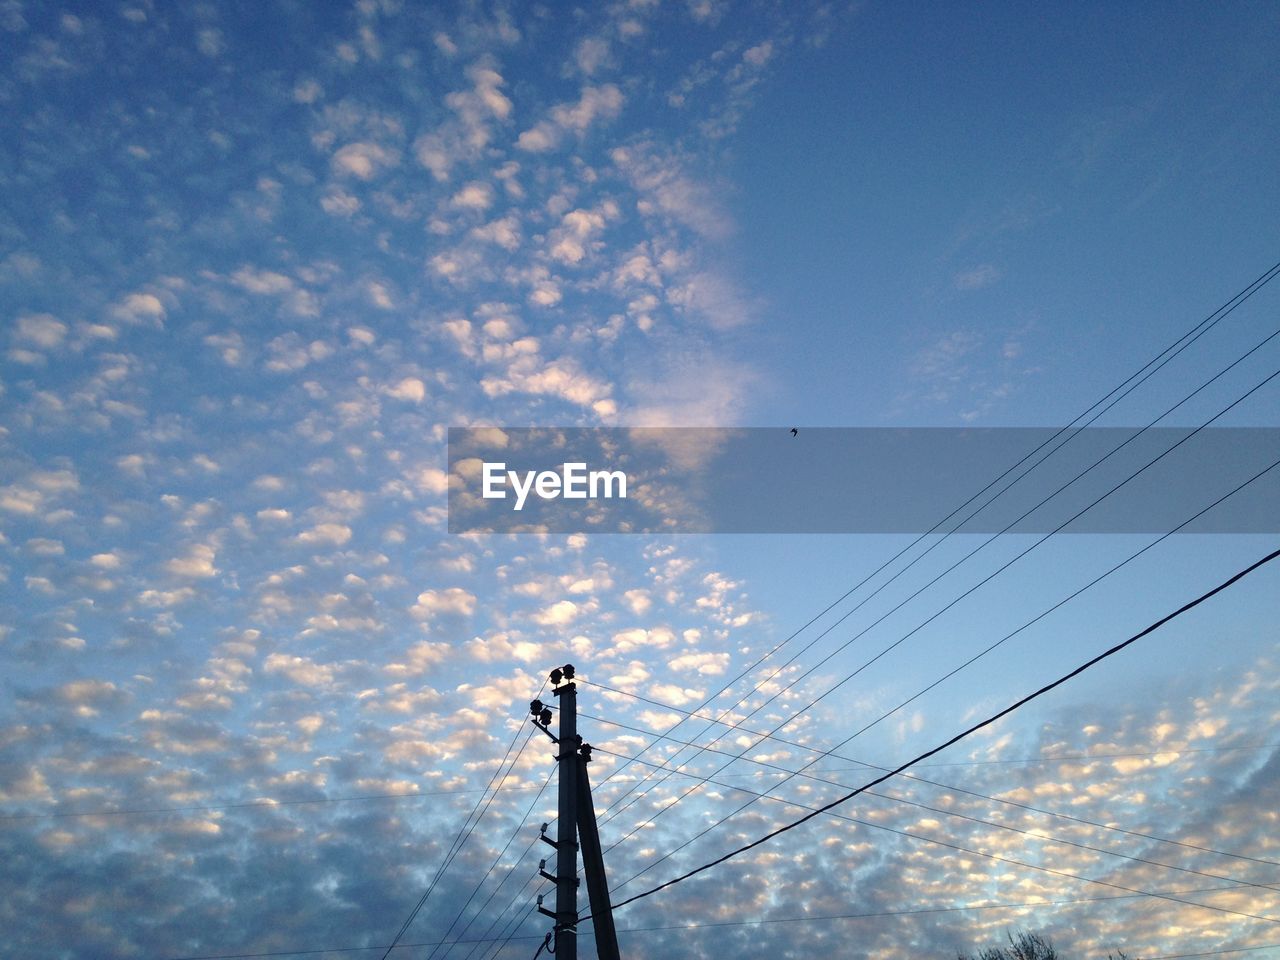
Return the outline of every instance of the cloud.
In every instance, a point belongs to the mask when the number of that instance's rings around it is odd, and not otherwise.
[[[327,687],[333,684],[335,676],[333,666],[326,664],[318,664],[310,658],[280,653],[271,653],[264,662],[263,667],[266,674],[280,674],[303,687]]]
[[[481,380],[481,388],[489,397],[500,397],[513,393],[554,396],[579,406],[591,408],[601,416],[611,416],[616,410],[616,404],[610,395],[613,391],[611,385],[584,372],[573,358],[564,357],[545,363],[537,353],[516,354],[502,374],[486,377]]]
[[[482,181],[473,181],[462,188],[452,197],[451,202],[454,206],[464,209],[481,211],[486,210],[493,204],[494,192],[491,185]]]
[[[550,254],[552,258],[567,264],[577,264],[586,256],[587,250],[596,246],[592,238],[604,231],[608,219],[615,219],[618,215],[617,207],[611,201],[607,201],[594,209],[576,209],[564,214],[560,226],[549,235]]]
[[[469,89],[450,93],[445,98],[445,102],[455,115],[455,119],[447,121],[432,131],[423,134],[414,142],[414,153],[419,163],[431,171],[436,180],[448,180],[454,166],[475,159],[489,144],[493,135],[493,123],[506,121],[512,113],[513,105],[502,90],[505,82],[501,74],[486,60],[468,67],[466,73],[472,84]]]
[[[14,338],[44,349],[53,349],[61,345],[67,334],[67,325],[50,314],[27,314],[19,317],[14,332]]]
[[[470,617],[475,613],[477,599],[475,595],[461,588],[453,587],[442,590],[429,589],[419,594],[416,602],[409,610],[416,619],[427,620],[443,615]]]
[[[335,173],[352,176],[363,181],[372,180],[376,175],[398,164],[400,159],[397,151],[372,142],[354,142],[346,145],[336,151],[331,162]]]
[[[705,237],[718,240],[727,238],[734,231],[731,221],[715,200],[713,190],[690,176],[676,157],[665,155],[651,142],[616,148],[609,153],[612,162],[642,196],[637,208],[646,215],[660,215],[685,226]]]
[[[352,538],[352,531],[350,527],[344,524],[328,522],[318,524],[298,535],[297,542],[304,545],[321,545],[340,546],[345,544]]]
[[[611,62],[610,42],[602,37],[587,37],[579,42],[574,53],[575,64],[580,72],[589,77],[596,73]]]
[[[206,578],[214,576],[219,572],[214,565],[216,554],[214,548],[206,544],[195,544],[188,549],[185,555],[171,559],[166,565],[166,569],[174,575],[186,578]]]
[[[624,99],[620,90],[613,83],[600,86],[584,86],[577,102],[559,104],[550,110],[549,119],[542,121],[520,134],[516,143],[517,148],[532,153],[546,152],[556,148],[566,133],[583,134],[595,123],[616,118],[621,111]]]
[[[236,270],[231,276],[231,282],[247,292],[262,295],[275,295],[291,292],[295,287],[292,279],[277,272],[260,269],[245,265]]]
[[[774,51],[774,47],[772,41],[765,41],[744,51],[742,59],[746,64],[758,68],[762,66],[772,58]]]
[[[579,606],[571,600],[560,600],[534,614],[532,619],[539,625],[551,627],[559,627],[567,625],[577,618],[580,612]]]
[[[1001,278],[1001,273],[994,265],[984,264],[965,271],[956,273],[953,278],[953,284],[957,290],[966,291],[980,289],[993,284]]]
[[[134,325],[149,323],[156,326],[162,326],[167,314],[165,306],[157,295],[150,293],[133,293],[126,296],[115,304],[110,311],[112,318]]]
[[[475,239],[495,244],[509,252],[515,252],[521,244],[520,221],[517,214],[511,213],[506,216],[472,229],[469,235]]]
[[[386,393],[394,398],[415,403],[420,403],[426,398],[426,385],[419,377],[406,377],[385,388]]]

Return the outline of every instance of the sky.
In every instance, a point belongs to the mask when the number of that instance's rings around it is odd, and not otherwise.
[[[639,0],[588,5],[475,2],[42,3],[0,1],[0,630],[0,925],[13,958],[382,957],[530,957],[550,926],[536,911],[539,824],[555,819],[553,746],[527,720],[552,668],[571,661],[615,903],[715,859],[898,766],[1160,619],[1275,549],[1275,533],[1029,536],[450,534],[446,434],[455,427],[981,427],[1068,426],[1140,371],[1151,373],[1099,416],[1099,426],[1280,426],[1278,286],[1254,283],[1279,260],[1280,12],[1268,3],[1061,6]],[[1025,929],[1050,937],[1066,957],[1280,956],[1280,578],[1268,565],[1050,694],[882,785],[728,862],[616,911],[623,957],[956,956]]]

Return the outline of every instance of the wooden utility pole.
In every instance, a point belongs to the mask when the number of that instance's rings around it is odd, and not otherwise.
[[[558,684],[563,676],[568,681],[552,690],[559,699],[559,773],[557,857],[555,954],[561,960],[577,960],[577,855],[578,851],[577,832],[578,783],[580,768],[576,727],[576,685],[572,682],[573,670],[571,665],[551,673],[552,682]]]
[[[555,882],[556,904],[554,912],[542,907],[542,896],[538,898],[538,911],[554,919],[554,953],[557,960],[577,960],[578,887],[577,864],[580,841],[599,960],[620,960],[600,842],[587,772],[592,748],[583,742],[576,729],[576,690],[573,664],[567,664],[550,672],[553,693],[559,700],[559,736],[549,734],[551,711],[536,699],[529,704],[535,723],[556,742],[559,773],[557,837],[553,842],[545,833],[547,825],[543,825],[541,839],[557,850],[556,871],[554,876],[541,869],[542,876]]]

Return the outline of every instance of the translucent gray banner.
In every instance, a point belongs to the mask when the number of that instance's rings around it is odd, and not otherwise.
[[[450,428],[448,513],[450,533],[922,533],[927,532],[1010,533],[1280,533],[1280,468],[1280,428],[986,428],[803,428],[796,431],[772,428],[497,428]]]

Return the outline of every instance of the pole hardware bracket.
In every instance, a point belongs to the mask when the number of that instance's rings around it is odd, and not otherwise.
[[[537,910],[541,913],[555,920],[558,914],[548,909],[543,906],[543,895],[539,894],[537,898]]]
[[[546,860],[544,859],[539,861],[539,874],[545,879],[554,883],[558,882],[558,878],[546,871]],[[580,878],[574,877],[573,879],[575,887],[580,886]]]
[[[539,840],[540,839],[548,844],[553,848],[558,849],[559,843],[553,840],[546,835],[546,831],[549,825],[548,823],[541,824]]]

